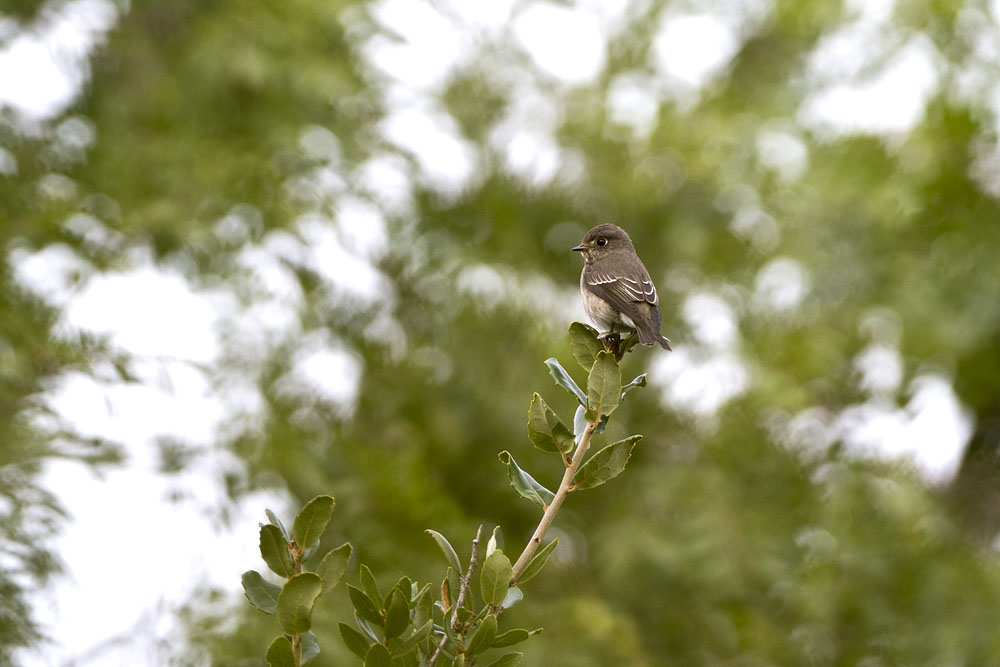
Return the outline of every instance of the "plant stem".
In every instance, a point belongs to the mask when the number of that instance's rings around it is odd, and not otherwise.
[[[591,437],[598,426],[600,415],[592,422],[588,423],[575,452],[570,462],[566,467],[564,475],[551,503],[547,506],[539,523],[529,541],[513,567],[512,578],[515,584],[518,578],[533,557],[565,498],[572,489],[572,480],[590,446]]]
[[[477,533],[472,543],[472,547],[469,564],[466,574],[460,577],[460,586],[457,598],[453,610],[451,629],[458,634],[461,622],[458,617],[458,611],[465,603],[465,599],[471,582],[471,578],[478,565],[478,546],[480,541],[482,529],[482,524],[477,528]],[[447,642],[448,636],[445,632],[436,651],[428,662],[428,667],[433,667],[440,657]]]

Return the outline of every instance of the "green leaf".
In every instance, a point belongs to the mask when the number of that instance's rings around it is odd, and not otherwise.
[[[502,550],[497,549],[485,560],[480,577],[480,587],[483,600],[488,604],[495,606],[499,605],[503,600],[509,587],[512,574],[512,567],[510,561],[504,554]]]
[[[523,653],[511,653],[503,656],[489,665],[488,667],[514,667],[519,664],[523,656]]]
[[[378,590],[376,580],[368,567],[362,564],[360,567],[359,578],[365,593],[372,601],[378,609],[381,605],[382,597]]]
[[[413,650],[423,641],[429,636],[433,628],[433,620],[429,620],[417,629],[407,638],[400,643],[392,652],[394,657],[398,657],[406,654]]]
[[[295,662],[290,639],[285,636],[278,636],[270,645],[266,651],[265,658],[266,663],[271,667],[295,667]]]
[[[394,587],[400,591],[403,595],[405,600],[410,601],[414,590],[413,582],[407,576],[403,575],[397,582]]]
[[[582,405],[587,405],[587,395],[576,383],[568,373],[555,358],[549,358],[544,362],[548,368],[550,374],[558,385],[566,389],[570,392],[575,395]]]
[[[490,648],[496,637],[498,625],[496,616],[493,614],[489,614],[482,621],[466,644],[465,651],[466,655],[474,655]]]
[[[265,513],[271,525],[274,525],[279,528],[285,541],[290,541],[290,537],[284,525],[273,511],[269,509],[265,509]]]
[[[523,599],[523,592],[516,586],[510,586],[507,591],[500,605],[503,609],[509,609]]]
[[[241,580],[247,598],[251,605],[263,612],[269,614],[275,613],[277,599],[282,587],[267,581],[257,571],[251,570],[243,573]]]
[[[490,647],[494,648],[502,648],[515,645],[527,640],[532,635],[526,630],[518,628],[510,630],[497,636]]]
[[[381,627],[384,622],[379,609],[373,601],[360,589],[348,583],[348,589],[349,599],[360,617]]]
[[[286,578],[291,577],[294,572],[292,567],[287,543],[283,538],[280,528],[271,524],[261,525],[259,543],[261,556],[270,569],[278,575]]]
[[[586,462],[582,465],[574,476],[573,482],[577,489],[588,489],[598,486],[620,474],[624,469],[630,457],[633,447],[644,436],[638,435],[632,435],[625,439],[606,446],[596,453]]]
[[[529,438],[535,447],[543,451],[568,453],[573,447],[573,435],[556,414],[546,403],[538,393],[534,393],[530,405],[527,425]]]
[[[363,667],[391,667],[392,658],[387,648],[380,644],[373,644],[368,650],[364,658]]]
[[[288,634],[303,633],[309,630],[311,626],[310,618],[313,605],[322,590],[322,580],[316,573],[304,572],[291,577],[283,586],[276,603],[276,616],[282,631]]]
[[[301,634],[301,661],[303,665],[320,654],[320,649],[316,635],[311,631]]]
[[[409,609],[407,601],[399,590],[394,588],[391,597],[391,601],[387,608],[385,620],[385,634],[387,639],[398,637],[405,631],[410,622]]]
[[[371,643],[367,637],[344,623],[338,623],[341,636],[345,644],[350,651],[359,657],[363,659]]]
[[[517,580],[518,585],[523,584],[538,574],[547,562],[549,557],[556,547],[558,543],[558,538],[556,538],[539,550],[529,562],[520,575]]]
[[[497,547],[497,535],[500,530],[500,526],[498,524],[493,530],[490,538],[488,541],[486,549],[486,556],[488,557]]]
[[[585,431],[590,419],[596,416],[596,413],[592,413],[579,405],[574,417],[574,442],[579,443]],[[596,434],[600,434],[604,432],[609,419],[609,415],[604,415],[600,420],[594,432]]]
[[[603,350],[604,346],[597,338],[598,332],[591,326],[578,322],[574,322],[569,326],[570,341],[572,352],[577,362],[589,373],[599,352]]]
[[[359,628],[369,637],[372,642],[381,642],[382,638],[372,627],[372,625],[358,614],[356,609],[354,613],[355,620]]]
[[[453,603],[457,604],[457,600],[460,592],[461,584],[460,574],[453,569],[449,567],[447,571],[447,577],[450,591]],[[465,604],[468,605],[468,595]]]
[[[335,502],[333,497],[328,495],[319,495],[310,500],[300,511],[293,521],[292,536],[296,543],[304,549],[310,549],[318,543],[333,513]]]
[[[588,424],[587,415],[587,410],[583,405],[577,407],[574,417],[573,431],[574,435],[574,442],[578,444],[585,431]]]
[[[426,529],[425,532],[431,535],[438,545],[441,550],[444,554],[449,566],[453,567],[457,571],[462,569],[459,559],[456,552],[448,540],[440,533],[431,529]]]
[[[618,405],[620,400],[622,391],[621,382],[621,371],[612,353],[602,351],[598,355],[588,378],[588,386],[587,403],[588,409],[601,416],[610,415]]]
[[[414,624],[419,627],[426,621],[432,619],[433,607],[433,600],[430,591],[430,585],[428,582],[417,596],[414,605]]]
[[[643,388],[647,386],[647,378],[646,374],[641,374],[622,387],[621,398],[623,399],[628,392],[636,388]]]
[[[536,481],[533,477],[518,466],[508,451],[504,450],[498,455],[500,462],[506,465],[509,479],[511,486],[520,496],[529,500],[543,509],[554,499],[554,493]]]
[[[325,554],[317,569],[317,573],[323,580],[323,593],[327,593],[339,583],[347,569],[352,552],[352,546],[347,542]]]

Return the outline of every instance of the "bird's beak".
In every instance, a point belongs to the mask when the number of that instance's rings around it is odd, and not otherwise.
[[[571,248],[571,251],[584,251],[589,249],[589,245],[581,244]]]

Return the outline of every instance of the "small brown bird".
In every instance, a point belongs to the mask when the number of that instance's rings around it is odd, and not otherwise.
[[[671,349],[669,340],[660,333],[661,316],[656,290],[647,270],[637,255],[631,240],[625,231],[613,224],[601,224],[588,231],[581,243],[571,250],[582,252],[585,261],[580,282],[584,308],[588,316],[602,331],[602,338],[613,332],[615,325],[619,324],[635,330],[642,345],[658,344],[667,350]]]

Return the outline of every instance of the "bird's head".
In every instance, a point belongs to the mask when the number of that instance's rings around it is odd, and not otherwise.
[[[579,245],[575,246],[570,250],[582,252],[587,262],[618,251],[627,250],[635,251],[633,245],[627,233],[617,225],[605,223],[594,227],[588,231]]]

